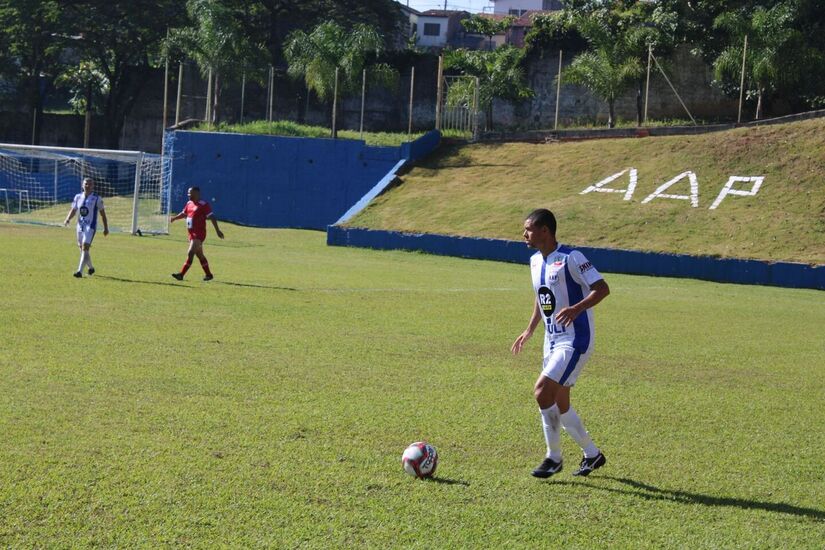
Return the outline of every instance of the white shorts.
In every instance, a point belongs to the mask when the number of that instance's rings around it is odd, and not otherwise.
[[[580,373],[590,357],[591,352],[581,353],[570,347],[557,347],[548,354],[544,356],[542,375],[558,383],[563,386],[572,387],[575,383]]]
[[[91,245],[96,232],[96,230],[89,227],[82,228],[81,226],[77,226],[77,240],[78,246],[82,246],[86,244]]]

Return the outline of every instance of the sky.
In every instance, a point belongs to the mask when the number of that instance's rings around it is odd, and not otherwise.
[[[447,9],[452,10],[464,10],[473,13],[481,13],[484,7],[488,7],[486,13],[493,10],[487,6],[492,6],[491,2],[487,0],[447,0]],[[400,0],[400,3],[405,4],[409,3],[409,6],[419,11],[425,11],[431,9],[444,9],[444,0],[408,0]]]

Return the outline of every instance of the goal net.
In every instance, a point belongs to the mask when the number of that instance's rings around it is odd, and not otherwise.
[[[168,233],[169,196],[171,177],[170,163],[166,157],[139,152],[99,150],[0,144],[0,221],[60,225],[65,218],[75,195],[81,192],[82,179],[89,176],[95,180],[95,193],[102,197],[110,230],[135,233]]]

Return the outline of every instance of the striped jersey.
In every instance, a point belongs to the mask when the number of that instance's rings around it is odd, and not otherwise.
[[[552,348],[562,346],[570,347],[582,353],[592,348],[594,337],[594,329],[592,307],[583,312],[569,326],[564,327],[555,323],[555,315],[559,310],[579,302],[590,292],[590,286],[603,278],[581,252],[566,246],[559,246],[545,258],[538,252],[532,256],[530,261],[532,280],[537,299],[546,327],[545,345]]]
[[[104,210],[103,201],[99,196],[93,193],[87,196],[83,193],[79,193],[74,198],[72,204],[72,208],[77,209],[78,216],[77,223],[78,227],[84,230],[89,229],[96,230],[97,224],[97,216],[99,210]]]

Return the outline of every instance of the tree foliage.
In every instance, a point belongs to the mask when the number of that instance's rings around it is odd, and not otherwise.
[[[748,13],[741,10],[725,12],[717,16],[713,27],[726,31],[730,37],[730,45],[720,52],[713,64],[716,77],[731,90],[738,90],[744,55],[747,97],[756,98],[756,119],[761,118],[765,97],[779,90],[788,90],[800,83],[808,74],[815,74],[821,71],[823,64],[823,54],[807,44],[804,35],[797,26],[798,4],[792,1],[778,4],[770,8],[759,7]],[[743,49],[746,35],[748,39],[747,52]]]
[[[467,32],[481,35],[487,37],[489,42],[488,49],[493,49],[492,44],[492,36],[506,32],[512,26],[516,19],[514,16],[507,16],[499,20],[494,19],[490,17],[485,17],[478,15],[473,15],[469,18],[461,20],[461,23]]]
[[[492,130],[492,106],[494,98],[522,100],[532,97],[535,93],[527,85],[524,64],[525,50],[507,45],[491,51],[484,51],[460,49],[445,51],[444,68],[457,70],[465,75],[473,76],[479,78],[479,107],[487,113],[487,128]],[[453,91],[454,97],[447,96],[448,101],[459,102],[457,101],[469,102],[468,90],[472,88],[456,87]]]
[[[384,50],[384,39],[374,27],[360,23],[348,29],[333,21],[327,21],[317,26],[309,33],[297,30],[290,34],[285,44],[284,53],[289,66],[288,74],[296,79],[303,79],[308,89],[312,90],[322,100],[327,100],[332,96],[335,84],[335,70],[339,70],[339,92],[346,94],[360,89],[362,72],[366,67],[370,81],[390,87],[397,82],[398,74],[390,65],[377,61],[378,57]]]

